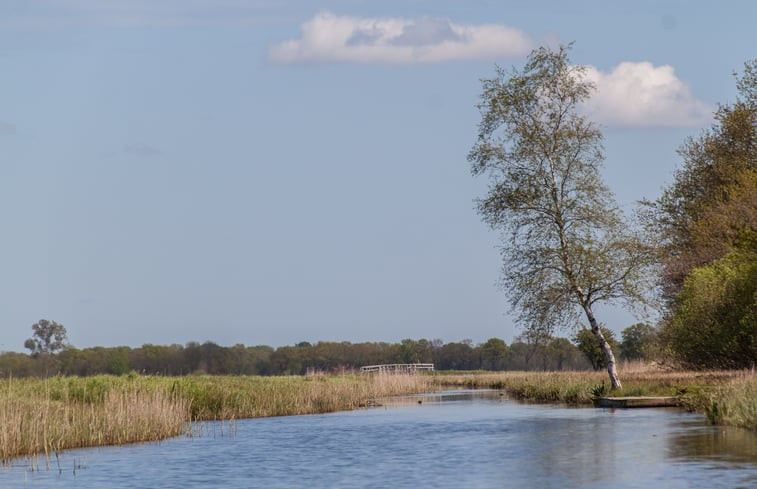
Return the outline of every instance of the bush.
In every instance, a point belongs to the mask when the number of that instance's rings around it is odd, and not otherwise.
[[[666,325],[664,332],[669,347],[678,360],[690,368],[752,368],[757,360],[757,250],[746,250],[742,249],[730,253],[723,258],[705,266],[693,270],[686,280],[677,301],[674,316]]]

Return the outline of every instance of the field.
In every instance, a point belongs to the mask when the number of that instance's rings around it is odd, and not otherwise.
[[[607,394],[606,375],[602,372],[499,372],[456,372],[425,375],[322,375],[267,377],[245,376],[196,376],[178,377],[138,376],[55,377],[47,379],[0,379],[0,461],[5,463],[18,456],[44,454],[46,459],[64,448],[111,445],[161,439],[182,434],[193,434],[198,422],[205,420],[233,420],[242,418],[323,413],[377,405],[383,397],[431,391],[444,388],[499,388],[513,398],[528,401],[589,405],[595,396]],[[633,371],[622,372],[624,390],[612,395],[662,395],[679,397],[687,408],[705,413],[711,422],[757,429],[757,373],[750,371],[691,372]]]

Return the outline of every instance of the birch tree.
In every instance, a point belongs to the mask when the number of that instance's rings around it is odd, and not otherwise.
[[[601,346],[613,390],[621,388],[614,352],[602,332],[594,311],[596,303],[620,303],[633,307],[643,304],[646,272],[650,252],[639,237],[629,230],[613,195],[601,180],[600,171],[603,160],[602,135],[598,128],[579,111],[581,104],[590,97],[594,87],[584,76],[584,68],[570,64],[566,46],[556,50],[541,48],[532,52],[522,70],[506,71],[498,67],[494,78],[482,80],[483,90],[478,107],[481,113],[478,138],[468,157],[474,175],[488,175],[490,183],[488,194],[477,202],[478,210],[484,221],[502,234],[502,284],[519,321],[527,330],[553,332],[555,328],[575,325],[581,314]]]

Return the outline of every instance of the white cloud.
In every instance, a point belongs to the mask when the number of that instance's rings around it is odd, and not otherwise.
[[[623,62],[608,73],[604,73],[591,66],[586,67],[586,77],[597,85],[597,90],[585,107],[586,111],[591,118],[609,126],[700,126],[710,120],[713,109],[702,101],[695,98],[688,86],[675,75],[673,67],[666,65],[656,67],[650,62]]]
[[[445,19],[364,18],[335,15],[324,11],[301,25],[301,38],[286,41],[272,47],[269,52],[271,60],[278,63],[319,62],[341,62],[430,63],[454,60],[491,59],[527,54],[534,46],[532,40],[520,30],[500,24],[461,25]]]

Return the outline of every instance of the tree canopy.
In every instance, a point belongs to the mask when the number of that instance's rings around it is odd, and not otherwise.
[[[662,283],[667,301],[673,301],[691,270],[721,258],[743,243],[744,234],[757,233],[757,58],[745,64],[744,73],[737,80],[739,96],[734,104],[720,106],[714,115],[715,124],[699,136],[688,138],[679,149],[683,166],[675,172],[673,183],[665,189],[658,200],[649,204],[652,210],[651,223],[661,242]]]
[[[45,319],[41,319],[36,323],[32,325],[33,336],[25,341],[24,346],[31,351],[32,355],[49,354],[62,350],[66,346],[67,336],[67,332],[64,326],[54,321],[50,321]]]
[[[622,340],[620,346],[622,357],[627,360],[637,360],[648,359],[652,356],[657,345],[657,331],[652,325],[645,323],[637,323],[622,330],[621,334]]]
[[[757,356],[757,304],[755,266],[757,259],[757,58],[747,62],[741,75],[736,80],[739,95],[734,103],[721,105],[714,114],[715,124],[697,137],[688,138],[681,147],[682,166],[675,174],[674,180],[657,201],[649,203],[651,227],[660,238],[661,287],[665,304],[662,336],[678,361],[690,367],[713,368],[740,368],[754,366]]]
[[[516,340],[511,346],[498,338],[491,338],[477,346],[469,340],[445,343],[438,339],[406,339],[396,343],[374,342],[359,343],[341,342],[301,342],[295,345],[275,348],[266,345],[248,346],[243,345],[221,346],[212,342],[165,345],[146,344],[136,348],[124,346],[108,347],[99,346],[80,349],[67,345],[61,352],[35,356],[12,352],[0,353],[0,377],[42,376],[50,374],[73,375],[124,374],[133,371],[140,373],[166,375],[208,374],[259,375],[300,375],[309,372],[340,372],[357,369],[366,365],[404,363],[409,352],[424,362],[433,362],[437,370],[583,370],[589,366],[576,346],[564,338],[550,338],[534,352],[532,346]]]
[[[579,349],[585,356],[595,370],[599,370],[607,367],[607,359],[595,335],[590,330],[582,328],[578,331],[573,339]],[[611,345],[614,350],[618,349],[618,345],[613,332],[604,326],[600,326],[603,335],[607,341]]]
[[[602,134],[580,111],[581,104],[589,98],[594,88],[585,76],[583,67],[570,64],[566,46],[554,51],[544,47],[533,51],[523,69],[508,72],[498,67],[494,78],[484,80],[479,108],[482,114],[477,142],[468,155],[474,175],[488,175],[490,182],[488,195],[477,203],[483,220],[502,233],[502,284],[520,323],[530,330],[542,330],[549,335],[555,328],[575,325],[581,310],[604,352],[613,388],[620,388],[611,347],[605,339],[592,310],[596,303],[622,302],[632,307],[643,303],[650,251],[637,234],[628,231],[626,222],[610,191],[601,181],[600,170],[603,161]]]

